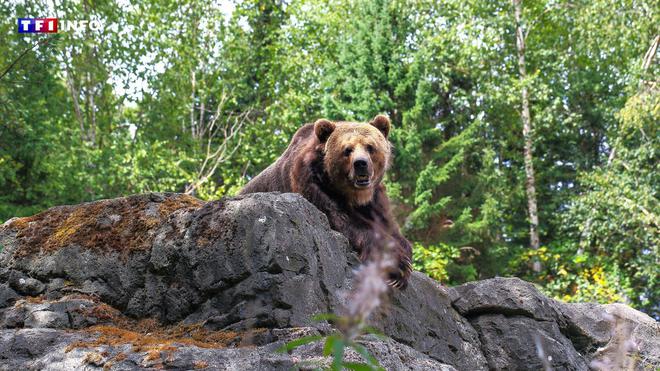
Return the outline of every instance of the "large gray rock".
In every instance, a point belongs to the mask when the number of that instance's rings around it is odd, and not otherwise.
[[[306,369],[311,369],[330,366],[330,359],[322,356],[322,344],[310,344],[296,349],[290,354],[275,352],[285,342],[303,334],[319,334],[314,328],[280,329],[270,344],[259,346],[228,348],[208,348],[175,343],[161,348],[156,347],[150,350],[136,349],[130,344],[114,344],[70,347],[75,342],[79,344],[93,344],[98,338],[97,334],[81,332],[75,333],[52,329],[38,329],[0,330],[0,371],[11,371],[27,367],[36,370],[97,370],[102,369],[125,370],[154,369],[204,369],[241,371],[246,370],[278,370],[287,371],[296,366]],[[429,370],[456,371],[453,367],[440,363],[411,348],[391,340],[380,340],[367,337],[359,341],[377,358],[382,366],[389,370]],[[356,352],[349,350],[344,358],[348,362],[361,362],[361,358]]]
[[[555,370],[582,370],[587,368],[587,362],[574,348],[571,342],[566,337],[562,335],[556,322],[550,321],[539,321],[522,315],[482,314],[471,321],[480,335],[483,350],[488,362],[489,369],[499,370],[524,369],[544,369],[544,362],[538,354],[546,354],[548,364]]]
[[[612,304],[602,305],[586,303],[565,304],[561,303],[560,307],[562,314],[565,318],[566,326],[563,330],[572,341],[576,349],[591,359],[591,366],[600,369],[633,369],[635,365],[640,369],[651,369],[656,370],[660,368],[660,324],[647,315],[622,304]]]
[[[61,369],[84,368],[137,369],[141,368],[282,369],[328,366],[330,360],[322,355],[321,343],[306,345],[287,355],[273,352],[286,341],[310,334],[329,334],[330,325],[311,321],[313,314],[341,311],[351,287],[353,272],[359,263],[342,235],[330,229],[326,217],[298,194],[252,194],[205,203],[180,194],[149,194],[54,208],[32,217],[11,219],[0,230],[0,369]],[[557,369],[583,369],[626,362],[633,358],[620,357],[622,348],[636,346],[641,357],[635,366],[658,365],[659,341],[657,322],[627,307],[572,305],[559,303],[542,295],[533,285],[517,279],[491,279],[448,289],[420,273],[414,273],[406,290],[392,292],[387,303],[369,321],[385,333],[387,340],[366,337],[359,339],[387,369],[433,370],[538,369],[548,364]],[[148,350],[135,342],[150,338]],[[346,360],[359,360],[357,353],[347,352]],[[624,327],[625,338],[612,333]]]
[[[466,284],[450,289],[453,305],[461,315],[467,318],[479,334],[482,349],[490,369],[504,370],[513,369],[542,369],[547,366],[557,370],[581,370],[589,367],[606,370],[627,369],[654,369],[660,366],[660,328],[657,322],[645,314],[621,304],[602,305],[589,303],[579,304],[563,303],[545,296],[536,289],[533,284],[514,278],[495,278]]]
[[[294,194],[259,195],[204,204],[191,198],[174,194],[151,194],[85,204],[75,207],[55,208],[31,218],[6,223],[2,235],[3,251],[0,256],[0,279],[23,283],[32,291],[21,290],[24,294],[37,295],[48,285],[61,294],[74,291],[95,296],[132,317],[155,317],[167,324],[181,320],[196,321],[204,320],[216,328],[283,327],[305,325],[313,314],[328,311],[339,304],[337,294],[349,279],[351,270],[346,259],[352,258],[345,238],[330,229],[326,220],[313,206]],[[57,279],[69,281],[67,288],[50,284]],[[300,292],[306,293],[305,302],[300,301]],[[58,297],[50,291],[50,297]]]
[[[587,361],[574,347],[571,341],[560,330],[565,326],[565,322],[559,311],[557,302],[544,296],[531,284],[515,278],[496,278],[467,284],[451,289],[454,307],[464,316],[468,318],[479,334],[483,351],[490,369],[502,370],[514,368],[523,369],[542,369],[547,365],[557,370],[582,370],[587,368]]]
[[[555,320],[558,316],[555,301],[541,294],[532,284],[516,278],[495,278],[482,281],[467,283],[450,290],[454,306],[463,316],[472,317],[485,313],[499,313],[509,315],[521,315],[536,318],[540,320]]]
[[[375,326],[381,328],[385,334],[402,343],[410,346],[444,363],[450,364],[461,370],[471,370],[486,369],[487,363],[480,346],[479,336],[470,323],[453,308],[447,290],[424,274],[414,271],[407,289],[403,291],[395,291],[391,297],[391,303],[383,308],[382,312],[375,315],[372,321]]]
[[[0,284],[0,308],[3,308],[8,306],[18,298],[19,298],[19,295],[12,289],[6,284]]]

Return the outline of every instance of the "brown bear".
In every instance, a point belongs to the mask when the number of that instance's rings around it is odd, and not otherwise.
[[[347,237],[352,246],[359,254],[363,262],[380,255],[387,247],[399,264],[388,273],[390,286],[405,288],[412,269],[411,262],[412,249],[410,243],[402,236],[390,210],[390,206],[382,180],[390,162],[391,152],[390,144],[387,139],[391,125],[387,116],[379,115],[368,123],[337,122],[321,119],[312,124],[306,124],[295,133],[288,147],[278,160],[255,177],[241,190],[240,194],[275,191],[300,193],[326,215],[332,228]]]

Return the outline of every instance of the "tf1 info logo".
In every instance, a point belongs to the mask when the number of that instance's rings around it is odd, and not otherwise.
[[[92,21],[62,21],[60,25],[58,18],[18,18],[18,33],[57,33],[61,31],[81,30],[87,27],[93,31],[101,30],[102,26],[100,22],[94,20]],[[63,27],[57,27],[61,25]]]

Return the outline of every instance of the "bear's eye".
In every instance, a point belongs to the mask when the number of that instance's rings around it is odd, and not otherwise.
[[[367,145],[367,150],[370,154],[374,153],[375,149],[372,145]]]
[[[350,155],[352,152],[352,148],[349,147],[345,149],[343,153],[346,157],[350,156]]]

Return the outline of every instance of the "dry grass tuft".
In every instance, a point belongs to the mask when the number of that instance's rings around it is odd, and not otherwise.
[[[160,352],[168,352],[175,351],[178,346],[194,346],[202,348],[222,348],[234,345],[242,345],[241,340],[252,337],[256,333],[268,331],[264,329],[249,330],[243,333],[231,331],[210,331],[203,328],[201,324],[180,324],[172,326],[161,326],[157,321],[150,319],[134,322],[128,320],[120,325],[96,325],[83,330],[90,333],[99,334],[95,341],[87,342],[76,342],[69,345],[66,350],[67,352],[77,348],[94,348],[100,346],[114,346],[130,344],[133,352],[148,352],[147,358],[160,356]]]

